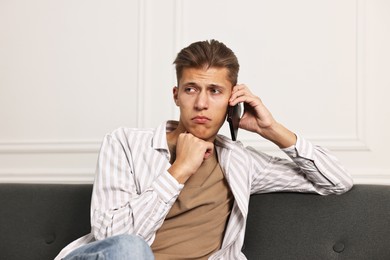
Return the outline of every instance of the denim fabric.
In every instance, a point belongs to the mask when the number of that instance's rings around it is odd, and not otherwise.
[[[148,244],[143,240],[139,237],[134,235],[118,235],[100,241],[96,241],[89,244],[83,246],[73,251],[64,258],[64,260],[126,260],[153,260],[154,258],[153,254]]]

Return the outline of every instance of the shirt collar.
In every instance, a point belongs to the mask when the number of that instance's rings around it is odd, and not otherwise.
[[[153,137],[153,143],[152,145],[153,149],[160,150],[164,150],[168,151],[169,150],[167,142],[166,133],[172,131],[176,129],[178,125],[178,121],[169,120],[171,121],[166,121],[162,123],[157,127]]]
[[[214,143],[215,143],[215,146],[223,148],[230,150],[234,150],[237,142],[232,141],[232,140],[227,137],[223,135],[217,135],[217,136]]]

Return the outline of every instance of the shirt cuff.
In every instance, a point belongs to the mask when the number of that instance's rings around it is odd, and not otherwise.
[[[159,176],[156,180],[153,185],[154,190],[163,201],[168,204],[169,203],[176,200],[184,185],[179,183],[169,172],[165,172]]]
[[[297,140],[296,144],[286,148],[281,149],[290,157],[293,158],[300,157],[305,158],[310,160],[314,160],[314,147],[312,143],[308,141],[296,134],[297,138]]]

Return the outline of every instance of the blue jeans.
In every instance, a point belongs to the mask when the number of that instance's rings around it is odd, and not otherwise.
[[[96,241],[89,244],[83,246],[73,251],[64,258],[64,260],[117,260],[153,260],[154,258],[153,254],[150,247],[144,240],[137,236],[133,235],[119,235],[117,236],[110,237],[100,241]]]

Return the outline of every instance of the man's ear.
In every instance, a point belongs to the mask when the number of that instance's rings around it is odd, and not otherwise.
[[[177,86],[174,86],[173,89],[173,95],[174,101],[177,107],[178,105],[179,107],[178,100],[178,92],[179,90]]]

